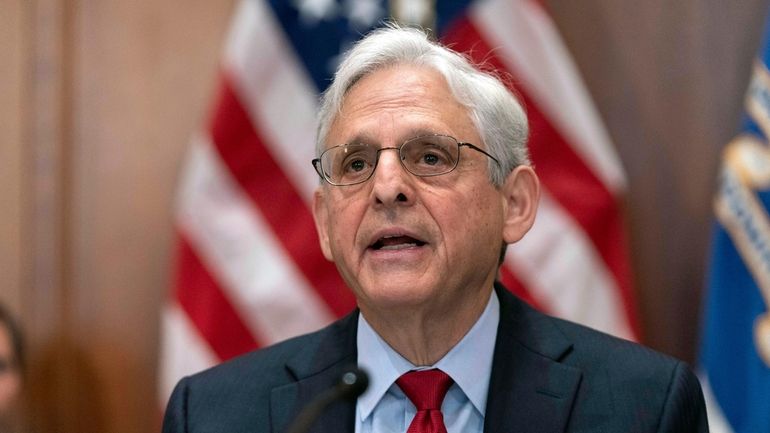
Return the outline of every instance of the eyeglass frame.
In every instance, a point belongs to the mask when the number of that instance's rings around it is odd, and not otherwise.
[[[484,150],[473,144],[468,142],[462,142],[451,136],[443,134],[428,134],[413,137],[406,140],[396,147],[382,147],[377,150],[376,155],[372,169],[368,176],[362,180],[351,183],[343,183],[345,184],[334,183],[328,178],[324,174],[323,168],[321,166],[321,160],[325,154],[333,149],[349,146],[356,143],[347,143],[334,146],[323,151],[318,158],[314,158],[311,162],[315,170],[322,180],[333,186],[351,186],[360,184],[365,182],[372,178],[379,162],[381,152],[385,150],[397,150],[399,162],[404,169],[409,173],[418,177],[432,177],[444,175],[450,173],[456,169],[460,162],[461,156],[460,147],[468,147],[481,153],[492,159],[496,163],[501,167],[500,161]],[[443,137],[452,139],[457,145],[458,150],[457,155],[457,159],[453,167],[449,170],[445,172],[432,174],[418,174],[411,171],[404,163],[405,158],[401,153],[403,147],[408,143],[426,137]]]

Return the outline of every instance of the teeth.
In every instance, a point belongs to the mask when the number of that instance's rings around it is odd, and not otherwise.
[[[411,247],[415,247],[418,245],[415,243],[405,243],[407,244],[402,244],[385,246],[381,247],[381,250],[395,250],[407,248]]]

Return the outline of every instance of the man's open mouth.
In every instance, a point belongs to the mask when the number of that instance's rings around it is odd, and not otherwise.
[[[371,249],[376,250],[396,250],[423,246],[426,242],[407,236],[404,235],[400,236],[387,236],[380,238],[370,246]]]

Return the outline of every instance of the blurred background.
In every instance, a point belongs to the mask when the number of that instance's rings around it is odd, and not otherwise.
[[[217,87],[219,60],[236,1],[182,0],[0,0],[0,299],[18,319],[25,333],[28,366],[24,391],[39,431],[128,433],[159,430],[162,407],[157,390],[160,310],[172,284],[175,240],[172,212],[183,158],[191,137],[206,119]],[[759,45],[769,0],[683,0],[677,1],[549,0],[546,5],[578,67],[625,167],[629,185],[624,204],[643,343],[693,363],[696,359],[712,220],[711,199],[715,190],[720,151],[739,129],[743,98],[755,53]]]

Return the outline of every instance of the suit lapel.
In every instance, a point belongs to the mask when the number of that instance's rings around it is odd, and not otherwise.
[[[284,433],[303,408],[307,406],[313,399],[336,384],[347,369],[357,364],[356,339],[358,310],[321,332],[319,336],[303,349],[286,364],[288,371],[295,377],[297,381],[273,389],[271,393],[270,408],[272,429],[272,433]],[[310,431],[317,433],[354,432],[355,402],[338,402],[329,407],[318,419]]]
[[[499,284],[496,289],[501,305],[499,325],[485,417],[485,433],[503,433],[518,431],[545,433],[563,432],[566,428],[573,402],[581,380],[581,371],[563,364],[559,361],[570,353],[572,346],[548,317],[535,311],[509,293]]]
[[[579,370],[559,362],[569,354],[572,345],[547,316],[535,311],[512,295],[502,285],[496,285],[501,310],[486,411],[484,432],[489,433],[507,433],[517,431],[528,431],[542,433],[555,433],[565,431],[582,375]],[[334,385],[347,368],[357,363],[356,340],[358,310],[323,331],[287,363],[286,367],[297,381],[272,389],[270,405],[272,433],[283,433],[304,407],[320,394]],[[311,430],[315,433],[353,433],[355,420],[355,402],[335,404],[320,417]]]

